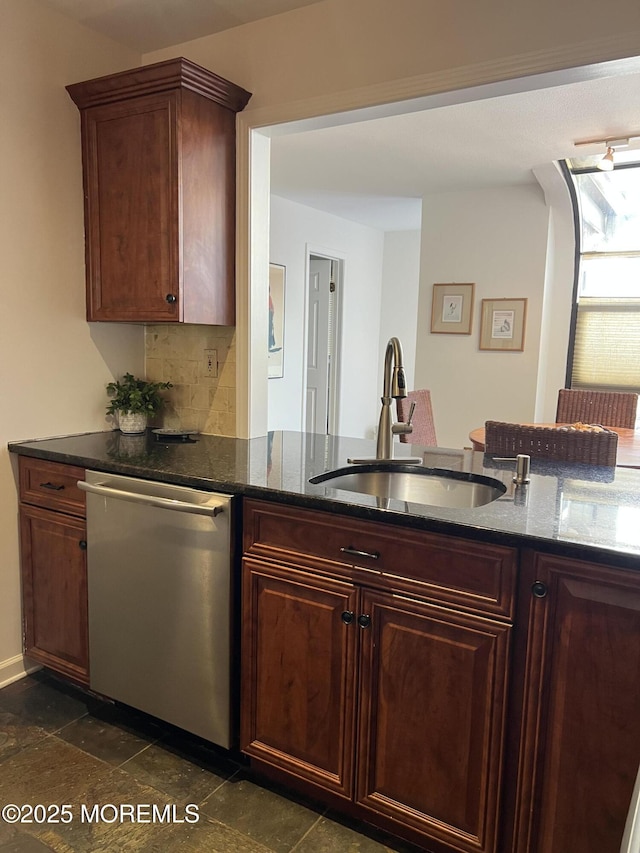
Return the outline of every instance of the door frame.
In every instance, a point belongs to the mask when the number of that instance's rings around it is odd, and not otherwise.
[[[338,430],[340,414],[340,391],[343,315],[343,298],[345,255],[337,251],[324,247],[318,247],[311,243],[305,243],[305,274],[304,319],[302,372],[301,429],[304,433],[306,429],[306,400],[308,352],[309,298],[309,281],[311,256],[336,262],[336,294],[334,306],[335,312],[335,320],[333,330],[333,339],[335,356],[331,363],[329,379],[328,416],[328,434],[333,435],[339,434]]]

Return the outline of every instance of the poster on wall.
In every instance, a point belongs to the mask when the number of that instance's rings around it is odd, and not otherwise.
[[[440,284],[433,284],[431,332],[438,334],[460,334],[467,335],[471,334],[473,313],[474,283],[458,283]]]
[[[502,298],[500,299],[482,299],[480,350],[513,351],[520,352],[524,350],[524,338],[525,334],[527,298],[509,299]]]
[[[284,316],[285,266],[270,263],[269,268],[269,318],[268,341],[268,378],[282,378],[284,374]]]

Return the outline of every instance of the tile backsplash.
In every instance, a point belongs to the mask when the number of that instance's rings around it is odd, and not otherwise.
[[[236,382],[235,327],[187,325],[174,326],[148,325],[145,330],[145,370],[147,379],[155,381],[170,381],[174,386],[163,394],[167,402],[160,416],[164,428],[196,429],[202,433],[236,436]],[[216,356],[210,371],[208,363],[211,359],[211,351],[215,351]]]

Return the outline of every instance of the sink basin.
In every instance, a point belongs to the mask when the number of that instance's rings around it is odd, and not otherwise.
[[[404,502],[452,508],[471,508],[488,504],[500,497],[506,492],[506,487],[500,480],[476,474],[425,467],[418,465],[407,465],[381,462],[353,465],[318,475],[310,479],[310,483],[374,496],[383,499],[395,499]]]

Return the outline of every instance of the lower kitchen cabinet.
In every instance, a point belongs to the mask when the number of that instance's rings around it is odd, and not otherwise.
[[[520,764],[514,852],[528,853],[618,853],[640,758],[640,579],[637,573],[528,551],[523,564],[521,608],[526,635],[516,665],[523,665],[526,676],[520,736]]]
[[[383,815],[454,850],[495,850],[505,714],[505,694],[510,626],[484,617],[453,611],[422,601],[392,594],[364,591],[359,609],[371,623],[359,631],[360,661],[356,801],[373,813]]]
[[[454,539],[443,552],[444,537],[408,534],[403,546],[398,544],[402,531],[392,530],[385,539],[378,526],[279,506],[277,518],[268,505],[245,501],[245,556],[243,560],[243,668],[240,746],[258,769],[272,770],[345,801],[355,813],[433,851],[497,851],[506,713],[507,681],[511,620],[440,603],[428,583],[430,572],[438,573],[441,558],[450,561],[451,591],[464,596],[471,558],[478,561],[478,572],[487,584],[487,608],[496,608],[493,596],[506,603],[494,585],[496,564],[501,566],[499,586],[511,587],[513,551],[489,546],[486,559],[480,546]],[[431,594],[417,597],[410,589],[420,576]],[[398,566],[407,571],[407,589],[403,585]],[[398,562],[394,551],[404,549],[404,560]],[[287,549],[286,526],[292,529]]]
[[[24,652],[31,659],[82,684],[89,684],[87,609],[86,534],[84,514],[84,497],[75,484],[84,477],[84,469],[20,456],[19,462],[20,484],[20,519]]]
[[[245,501],[243,580],[243,683],[241,709],[241,746],[257,769],[318,795],[351,813],[413,842],[431,853],[482,851],[489,853],[618,853],[640,758],[640,575],[635,571],[522,548],[519,567],[514,549],[257,501]]]
[[[243,646],[246,650],[243,663],[244,711],[241,722],[241,737],[248,754],[318,785],[324,789],[346,798],[351,798],[353,785],[353,738],[356,630],[347,630],[343,615],[355,613],[358,594],[353,584],[321,577],[294,568],[266,565],[246,557],[243,569],[245,616],[243,620]]]

